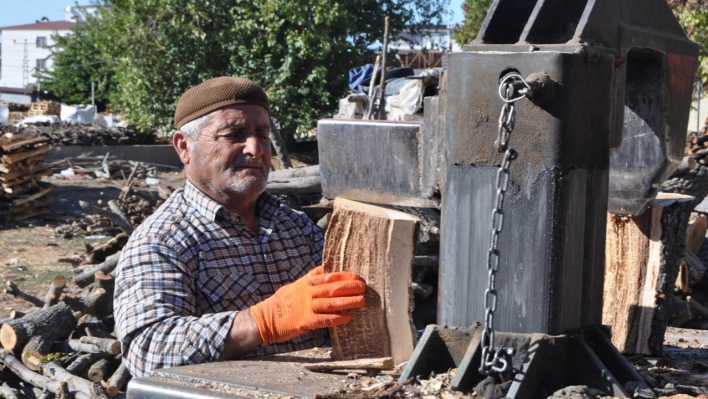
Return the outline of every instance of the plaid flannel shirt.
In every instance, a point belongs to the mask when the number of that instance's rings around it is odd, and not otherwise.
[[[179,189],[152,215],[136,229],[123,251],[117,268],[114,303],[117,335],[122,345],[122,352],[132,376],[149,375],[152,369],[216,361],[221,354],[234,317],[237,313],[273,295],[279,287],[294,281],[321,263],[324,240],[320,231],[305,215],[279,203],[276,197],[264,192],[257,200],[257,209],[260,220],[259,234],[253,234],[239,218],[188,182]],[[257,347],[245,357],[261,356],[310,348],[324,344],[324,330],[315,330],[290,340]]]

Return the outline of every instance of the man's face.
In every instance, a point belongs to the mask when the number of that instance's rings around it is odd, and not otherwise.
[[[257,105],[231,105],[217,110],[211,113],[207,123],[196,140],[186,139],[187,160],[183,159],[187,176],[195,185],[212,198],[229,207],[232,201],[255,200],[265,189],[271,164],[269,115],[265,108]]]

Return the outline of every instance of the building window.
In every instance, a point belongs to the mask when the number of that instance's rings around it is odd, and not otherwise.
[[[45,69],[46,65],[46,60],[44,59],[37,59],[36,62],[36,69],[39,71],[41,71]]]
[[[36,47],[39,48],[43,48],[47,47],[47,38],[45,37],[37,37],[36,40]]]

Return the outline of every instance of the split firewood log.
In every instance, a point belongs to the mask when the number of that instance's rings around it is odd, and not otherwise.
[[[0,362],[4,363],[10,370],[23,380],[39,388],[46,389],[50,392],[55,393],[57,392],[57,381],[45,375],[42,375],[34,372],[28,368],[17,359],[11,351],[3,349],[0,349]],[[74,398],[79,399],[91,399],[90,394],[83,392],[75,392]],[[45,365],[53,365],[53,363],[45,363]]]
[[[102,263],[92,268],[84,270],[83,272],[79,274],[74,277],[74,281],[79,287],[84,288],[94,282],[95,278],[95,273],[100,271],[106,274],[111,273],[116,267],[118,263],[120,256],[120,252],[106,258]]]
[[[44,305],[44,301],[41,300],[32,295],[25,293],[18,288],[12,281],[8,280],[6,282],[6,289],[3,291],[7,294],[13,295],[14,297],[25,300],[31,303],[35,306],[42,308]]]
[[[117,395],[120,391],[125,385],[130,378],[130,374],[124,362],[121,361],[121,363],[113,374],[108,380],[106,384],[106,391],[108,395],[112,397]]]
[[[48,308],[53,305],[57,304],[60,297],[67,283],[66,278],[62,275],[56,275],[52,280],[49,288],[47,293],[45,297],[45,302],[43,308]]]
[[[18,352],[22,347],[22,362],[31,369],[39,370],[42,357],[48,354],[53,341],[67,337],[74,330],[77,322],[70,307],[62,302],[49,308],[30,314],[23,318],[12,321],[2,325],[0,329],[0,341],[5,349],[12,350]]]
[[[121,350],[121,346],[119,341],[115,339],[100,338],[94,337],[81,337],[79,340],[81,343],[94,345],[102,351],[112,355],[120,354]]]

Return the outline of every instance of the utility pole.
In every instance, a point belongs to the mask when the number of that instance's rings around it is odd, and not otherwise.
[[[17,40],[14,40],[14,43],[24,45],[23,69],[22,74],[22,87],[27,88],[29,81],[29,67],[28,46],[28,42],[26,38],[23,43],[17,43]]]

